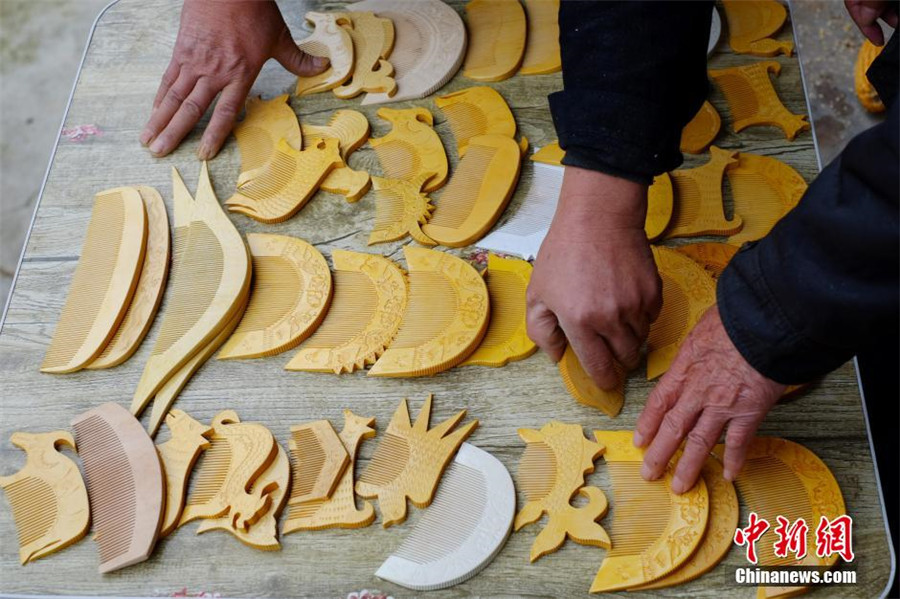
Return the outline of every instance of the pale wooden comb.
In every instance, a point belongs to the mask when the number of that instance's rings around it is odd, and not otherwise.
[[[728,28],[730,46],[737,54],[750,54],[755,56],[770,57],[780,54],[791,56],[793,51],[793,42],[770,39],[782,29],[787,17],[787,10],[781,3],[774,0],[723,0],[722,5],[724,9]]]
[[[202,424],[181,410],[173,409],[166,416],[166,422],[171,434],[170,440],[156,446],[161,461],[166,482],[166,493],[165,510],[159,534],[161,538],[170,534],[177,527],[185,502],[188,480],[194,465],[203,451],[209,448],[210,442],[208,438],[214,430]]]
[[[477,241],[487,233],[500,217],[512,196],[519,178],[521,151],[520,147],[512,138],[502,135],[490,134],[470,139],[466,154],[460,161],[447,186],[436,203],[436,208],[429,222],[422,226],[423,233],[440,244],[450,247],[463,247]]]
[[[595,439],[605,447],[604,457],[614,490],[614,512],[610,532],[612,547],[601,564],[590,589],[591,593],[623,590],[652,582],[672,572],[688,560],[700,544],[705,532],[709,516],[709,494],[702,477],[691,490],[679,496],[671,491],[673,468],[669,467],[661,480],[645,481],[640,473],[644,450],[633,446],[632,431],[594,431]]]
[[[881,113],[885,111],[885,106],[874,87],[867,77],[867,72],[871,65],[883,50],[885,46],[876,46],[866,38],[859,49],[854,66],[854,87],[857,97],[861,104],[870,113]]]
[[[330,308],[323,322],[312,336],[305,342],[286,366],[286,370],[298,370],[341,373],[363,368],[375,362],[396,335],[407,307],[409,294],[406,277],[401,269],[391,260],[382,256],[335,249],[332,253],[334,293]]]
[[[407,377],[432,375],[451,368],[464,360],[478,345],[486,332],[490,309],[486,283],[473,267],[458,257],[434,250],[404,246],[404,253],[409,271],[410,291],[408,304],[396,338],[369,371],[369,376]]]
[[[415,423],[411,424],[407,400],[402,400],[391,421],[368,466],[356,483],[356,493],[367,499],[378,498],[384,528],[404,522],[407,516],[407,498],[418,508],[424,508],[431,504],[437,486],[444,471],[458,448],[475,429],[479,421],[474,420],[460,427],[454,428],[466,416],[466,410],[461,410],[440,424],[429,429],[432,401],[432,396],[428,395]]]
[[[666,231],[666,238],[708,235],[728,235],[736,233],[741,230],[743,223],[741,216],[735,212],[731,220],[727,219],[724,213],[722,189],[723,177],[725,170],[737,164],[736,151],[728,151],[712,146],[710,160],[704,165],[690,169],[673,171],[671,175],[676,192],[675,208],[670,225]]]
[[[353,110],[337,110],[332,114],[327,125],[300,124],[304,140],[304,148],[308,148],[324,139],[338,139],[341,157],[345,164],[330,171],[320,185],[320,189],[332,193],[342,194],[348,202],[358,201],[370,188],[370,177],[367,171],[353,169],[347,166],[350,155],[368,140],[371,128],[364,114]]]
[[[385,136],[378,138],[372,138],[368,141],[375,151],[386,177],[413,181],[428,173],[433,174],[424,186],[423,191],[430,192],[439,189],[446,181],[448,173],[448,161],[440,138],[432,126],[434,117],[429,110],[420,107],[405,109],[380,108],[376,115],[392,124],[392,130]]]
[[[737,246],[723,243],[709,242],[701,242],[680,246],[673,249],[689,257],[702,266],[713,279],[717,281],[727,265],[739,249]]]
[[[79,370],[99,356],[113,336],[126,313],[138,282],[146,248],[147,234],[147,215],[140,193],[136,189],[124,187],[104,191],[96,194],[90,222],[77,266],[58,322],[40,370],[47,373],[69,373]]]
[[[765,236],[780,219],[796,206],[806,191],[807,185],[802,176],[790,166],[775,158],[741,152],[738,156],[738,164],[726,171],[732,192],[735,213],[740,214],[743,220],[743,228],[737,233],[729,237],[728,242],[737,245],[760,239]]]
[[[518,434],[527,445],[519,463],[517,478],[520,488],[526,496],[526,502],[515,518],[514,529],[518,531],[525,526],[539,521],[546,512],[548,518],[547,523],[533,542],[530,553],[530,562],[559,549],[567,537],[580,544],[610,548],[610,540],[605,530],[596,522],[607,513],[608,503],[602,491],[596,487],[584,485],[584,475],[594,471],[594,460],[605,451],[603,445],[586,439],[580,425],[550,421],[539,430],[519,429]],[[577,493],[587,501],[577,508],[570,503]]]
[[[138,422],[126,409],[115,403],[107,403],[80,415],[72,421],[79,455],[84,466],[94,531],[93,537],[99,548],[100,560],[99,573],[107,573],[146,560],[151,554],[156,543],[164,511],[165,481],[156,447]]]
[[[253,281],[249,303],[237,328],[222,348],[217,359],[238,359],[271,356],[295,347],[316,330],[324,318],[331,300],[332,293],[331,274],[324,257],[313,246],[298,238],[271,234],[249,234],[247,240],[253,262]]]
[[[235,125],[233,132],[237,141],[241,158],[241,167],[236,186],[241,187],[259,175],[259,171],[270,159],[279,140],[283,139],[296,150],[301,150],[303,141],[300,126],[296,115],[288,102],[289,95],[285,94],[268,100],[263,100],[261,96],[252,97],[247,100],[245,118]]]
[[[372,178],[376,195],[376,214],[373,229],[368,240],[368,245],[403,239],[408,235],[423,245],[432,246],[436,244],[421,231],[421,225],[427,222],[434,208],[425,192],[421,191],[422,185],[434,175],[426,172],[413,181],[376,177]]]
[[[293,466],[293,481],[289,501],[291,505],[317,500],[327,499],[331,495],[351,460],[348,452],[328,420],[320,420],[291,427],[291,438],[289,444]]]
[[[792,565],[830,567],[836,563],[837,554],[819,558],[811,548],[803,560],[798,561],[795,556],[780,558],[774,555],[775,529],[779,515],[793,522],[803,517],[808,525],[808,548],[816,547],[815,531],[823,517],[830,520],[847,513],[840,487],[826,464],[810,450],[803,446],[785,439],[758,437],[751,442],[744,465],[735,483],[747,509],[770,522],[771,526],[756,543],[759,566],[788,566]],[[792,597],[806,590],[802,587],[760,587],[757,596],[761,598]],[[725,450],[724,445],[717,445],[713,452],[722,461]]]
[[[562,358],[558,364],[559,371],[565,386],[569,393],[581,404],[599,409],[612,418],[618,415],[624,403],[624,394],[625,372],[619,363],[615,362],[614,367],[617,377],[617,383],[615,388],[608,390],[599,388],[583,368],[570,344],[568,345]]]
[[[397,93],[397,83],[393,77],[394,71],[393,65],[387,61],[393,49],[395,36],[393,23],[390,19],[378,17],[371,12],[349,12],[340,14],[352,22],[352,28],[348,28],[354,49],[354,66],[351,80],[333,90],[334,95],[342,99],[351,99],[364,92],[383,93],[390,97]]]
[[[492,253],[488,257],[488,266],[484,274],[489,294],[490,314],[487,332],[478,347],[461,365],[503,366],[509,362],[525,359],[534,353],[537,348],[533,341],[528,337],[525,317],[526,307],[526,291],[533,268],[529,262],[512,258],[503,258]]]
[[[716,303],[715,282],[705,269],[690,258],[672,249],[655,246],[651,248],[662,282],[662,296],[663,304],[658,318],[651,324],[648,337],[647,379],[651,380],[661,375],[668,369],[675,357],[683,341],[709,307]]]
[[[514,75],[522,63],[526,45],[527,27],[525,11],[518,0],[470,0],[465,6],[469,38],[465,61],[463,65],[463,77],[481,81],[501,81]]]
[[[702,154],[716,138],[721,128],[721,118],[716,110],[709,101],[704,101],[701,107],[691,120],[682,131],[680,143],[680,151],[694,154]]]
[[[353,472],[358,449],[363,440],[375,437],[375,419],[358,416],[348,409],[344,409],[344,425],[339,437],[350,459],[334,490],[329,497],[288,504],[288,514],[282,529],[282,535],[299,530],[318,530],[330,528],[361,528],[369,525],[375,520],[375,512],[371,503],[363,500],[361,509],[357,509],[354,489]]]
[[[503,97],[493,88],[486,86],[476,86],[434,98],[435,104],[446,116],[456,140],[458,155],[463,157],[472,138],[483,135],[496,134],[514,138],[516,131],[516,123],[512,112]]]
[[[753,125],[769,125],[779,127],[784,133],[787,139],[792,141],[800,131],[809,129],[810,125],[806,120],[806,116],[791,113],[783,104],[777,94],[769,76],[769,71],[777,75],[781,72],[781,64],[775,61],[760,61],[748,65],[709,71],[709,75],[724,93],[732,118],[732,127],[735,133]]]
[[[301,95],[321,92],[333,89],[344,83],[352,76],[355,58],[353,44],[350,34],[342,25],[352,27],[352,23],[344,15],[313,12],[308,12],[305,16],[306,21],[314,26],[313,34],[297,42],[298,48],[309,55],[329,58],[329,67],[322,73],[309,77],[299,77],[294,94]]]
[[[86,489],[77,464],[58,450],[59,446],[68,446],[72,451],[76,448],[74,438],[67,431],[54,431],[41,434],[18,432],[12,434],[10,440],[12,444],[26,452],[26,461],[22,468],[14,474],[0,477],[0,487],[6,492],[17,528],[20,560],[22,565],[68,547],[84,537],[89,527],[90,511]]]
[[[518,72],[523,75],[547,74],[558,72],[562,69],[559,41],[559,33],[558,16],[560,0],[522,0],[527,16],[527,43],[521,67]]]

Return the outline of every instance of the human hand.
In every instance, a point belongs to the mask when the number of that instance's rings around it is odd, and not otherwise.
[[[898,23],[898,11],[896,2],[891,2],[887,0],[845,0],[845,6],[851,17],[865,37],[878,46],[884,45],[885,41],[882,29],[877,22],[879,18],[896,30]]]
[[[600,388],[610,389],[616,386],[615,360],[628,369],[636,367],[640,358],[640,348],[661,306],[661,283],[644,230],[647,186],[598,172],[566,166],[558,205],[552,224],[537,256],[527,295],[527,324],[529,337],[556,361],[563,356],[567,343],[571,344],[582,366]]]
[[[221,94],[200,143],[198,157],[205,161],[216,155],[227,137],[262,66],[270,58],[274,58],[289,71],[299,76],[310,76],[324,71],[328,64],[327,59],[313,57],[301,51],[295,43],[274,0],[184,0],[180,28],[170,63],[162,78],[149,120],[140,136],[141,143],[148,146],[153,155],[163,156],[171,152],[202,117],[217,95]]]
[[[760,423],[784,391],[785,386],[767,378],[754,369],[741,355],[730,339],[722,323],[717,306],[713,306],[704,315],[685,340],[670,368],[652,391],[638,420],[634,437],[635,446],[647,447],[641,473],[646,480],[655,480],[663,474],[668,463],[685,438],[687,442],[677,465],[671,489],[679,495],[693,487],[704,463],[726,426],[724,465],[724,478],[734,481],[743,465],[747,450]]]

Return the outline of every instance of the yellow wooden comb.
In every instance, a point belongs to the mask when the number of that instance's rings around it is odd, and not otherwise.
[[[716,110],[710,102],[704,101],[700,109],[682,131],[680,146],[680,151],[695,154],[702,154],[716,138],[721,128],[721,118]]]
[[[590,589],[592,593],[622,590],[652,582],[669,574],[687,561],[699,546],[706,530],[709,514],[709,494],[702,477],[693,488],[681,495],[674,494],[670,487],[674,473],[671,466],[661,480],[645,481],[640,473],[644,450],[633,446],[632,431],[594,431],[595,439],[605,447],[604,457],[614,489],[614,510],[610,533],[612,547],[601,564]]]
[[[252,97],[247,99],[245,119],[236,124],[233,132],[237,141],[241,158],[241,167],[236,186],[241,187],[260,174],[260,170],[271,158],[279,141],[283,139],[296,150],[302,149],[302,136],[300,126],[296,115],[288,102],[288,95],[286,94],[264,101],[261,96]]]
[[[618,379],[616,387],[610,390],[600,389],[585,371],[581,365],[571,345],[568,345],[562,358],[558,364],[559,370],[566,389],[579,403],[599,409],[611,417],[617,416],[621,410],[624,402],[624,392],[625,374],[624,369],[616,362],[614,366]]]
[[[793,51],[793,43],[787,40],[783,41],[770,38],[780,31],[784,24],[787,16],[786,8],[775,0],[723,0],[722,4],[724,9],[728,28],[730,46],[737,54],[750,54],[756,56],[771,57],[780,54],[791,56]]]
[[[374,363],[395,337],[408,303],[408,288],[405,274],[393,261],[382,256],[335,249],[332,253],[334,293],[330,308],[323,322],[313,335],[304,343],[285,368],[291,370],[343,373],[353,371]]]
[[[686,336],[699,320],[708,308],[716,303],[715,281],[701,266],[690,258],[672,249],[653,246],[652,250],[662,283],[663,306],[659,316],[651,325],[648,337],[647,379],[651,380],[661,375],[669,368]]]
[[[608,500],[599,488],[584,485],[584,475],[594,471],[594,460],[604,452],[604,446],[585,438],[580,425],[568,425],[552,420],[539,430],[519,429],[518,434],[527,444],[519,464],[517,479],[527,501],[515,518],[514,527],[516,531],[541,519],[545,512],[548,516],[548,521],[531,546],[530,562],[559,549],[567,537],[580,544],[610,548],[610,540],[605,530],[596,522],[607,514]],[[572,506],[571,502],[577,492],[587,502],[579,507]]]
[[[565,155],[565,151],[561,149],[558,141],[554,141],[547,144],[531,155],[530,160],[537,162],[559,166],[563,166],[561,162]]]
[[[409,271],[410,292],[408,304],[396,338],[369,371],[369,376],[407,377],[432,375],[451,368],[464,360],[482,340],[487,328],[490,309],[487,287],[483,279],[473,267],[458,257],[434,250],[404,246],[404,253]]]
[[[429,429],[432,401],[432,396],[428,395],[415,423],[411,424],[407,400],[402,400],[391,421],[368,466],[356,483],[356,493],[367,499],[378,498],[384,528],[401,523],[407,518],[407,498],[418,508],[427,507],[432,501],[435,490],[446,467],[459,447],[479,424],[474,420],[458,428],[454,428],[466,416],[466,410],[461,410],[440,424]]]
[[[710,161],[700,167],[673,171],[671,175],[676,193],[675,207],[671,222],[666,232],[667,238],[709,235],[728,235],[736,233],[744,226],[740,214],[735,213],[730,221],[724,214],[722,187],[724,171],[737,164],[736,151],[726,151],[712,145],[710,149]]]
[[[512,112],[503,97],[493,88],[486,86],[476,86],[434,98],[435,104],[446,116],[456,141],[458,154],[461,158],[465,155],[469,142],[474,137],[490,134],[503,135],[512,139],[516,132],[516,123]]]
[[[758,240],[765,236],[779,220],[797,205],[807,188],[806,182],[798,172],[788,165],[775,158],[747,153],[741,153],[735,166],[726,170],[732,193],[735,213],[740,214],[743,220],[743,229],[728,238],[729,243],[740,245],[745,242]]]
[[[431,177],[424,186],[423,192],[431,192],[443,186],[446,181],[448,172],[448,161],[440,138],[432,127],[433,117],[430,111],[424,108],[418,107],[406,109],[397,109],[381,108],[376,112],[379,117],[392,123],[392,130],[385,136],[378,138],[372,138],[368,141],[374,149],[384,172],[387,178],[415,181],[425,174],[432,173]]]
[[[166,416],[166,423],[171,433],[170,440],[156,446],[161,461],[166,482],[166,492],[165,511],[160,530],[159,537],[165,537],[174,531],[178,524],[185,502],[188,480],[192,469],[202,452],[210,447],[209,437],[214,429],[202,424],[181,410],[173,409]]]
[[[437,245],[421,231],[421,225],[427,222],[434,208],[425,192],[421,191],[422,185],[434,175],[426,172],[411,181],[400,179],[387,179],[373,176],[373,182],[376,195],[376,214],[373,229],[368,240],[369,245],[402,239],[409,235],[422,245],[431,246]]]
[[[147,215],[140,193],[136,189],[124,187],[103,191],[96,195],[90,222],[77,266],[55,331],[40,370],[47,373],[67,373],[79,370],[99,356],[113,336],[126,313],[138,282],[146,248],[147,234]]]
[[[299,77],[294,94],[301,95],[321,92],[333,89],[344,83],[352,76],[355,58],[352,38],[345,27],[352,28],[352,23],[345,15],[314,12],[308,12],[305,16],[306,21],[314,26],[313,34],[297,42],[297,46],[306,53],[318,57],[325,57],[329,59],[329,68],[322,73],[309,77]]]
[[[311,125],[305,123],[301,125],[304,141],[304,148],[308,148],[320,140],[338,138],[341,157],[345,164],[330,171],[320,185],[320,189],[332,193],[342,194],[348,202],[358,201],[370,188],[370,177],[367,171],[353,169],[347,166],[350,155],[368,140],[370,129],[368,121],[362,113],[351,110],[337,110],[332,114],[327,125]]]
[[[397,93],[397,84],[393,77],[394,67],[387,60],[393,48],[395,36],[393,22],[388,18],[377,17],[373,12],[349,12],[340,14],[351,21],[352,25],[348,29],[354,48],[354,66],[351,80],[333,90],[334,95],[342,99],[353,98],[364,92],[383,93],[390,97]]]
[[[100,355],[86,366],[87,369],[99,369],[112,367],[121,364],[130,358],[137,349],[149,330],[161,301],[168,273],[170,252],[169,226],[165,205],[159,193],[151,187],[136,186],[144,203],[147,217],[147,236],[146,247],[137,285],[127,310],[113,337]]]
[[[533,268],[528,261],[511,258],[503,258],[492,253],[488,257],[488,266],[484,274],[488,289],[490,304],[490,317],[487,331],[480,345],[461,365],[503,366],[509,362],[525,359],[536,351],[536,344],[528,337],[525,317],[526,303],[526,291]]]
[[[317,499],[289,504],[287,517],[282,528],[282,535],[301,530],[319,530],[329,528],[361,528],[369,525],[375,520],[375,512],[371,503],[363,500],[361,509],[357,509],[354,490],[353,473],[358,448],[362,440],[375,437],[375,418],[359,417],[349,410],[344,409],[344,425],[339,438],[351,459],[333,492],[328,498]]]
[[[290,505],[317,500],[327,499],[332,493],[350,462],[350,456],[331,424],[325,419],[291,427],[291,438],[289,444],[293,466],[293,481],[290,496]]]
[[[775,61],[760,61],[748,65],[709,71],[710,76],[720,88],[724,94],[731,113],[733,131],[737,133],[748,127],[756,125],[768,125],[780,127],[788,140],[793,140],[800,131],[806,130],[810,127],[805,115],[792,114],[783,104],[777,94],[768,73],[780,74],[781,64]]]
[[[466,56],[463,66],[463,77],[481,81],[501,81],[514,75],[521,65],[525,51],[527,31],[526,16],[523,8],[518,0],[470,0],[465,7],[467,17],[468,45]]]
[[[63,549],[83,538],[89,528],[90,512],[86,488],[76,463],[58,450],[59,446],[68,446],[72,451],[76,448],[74,438],[67,431],[54,431],[40,434],[19,432],[12,434],[10,440],[12,444],[26,452],[26,462],[17,473],[7,476],[0,476],[0,487],[6,492],[17,528],[20,560],[22,565]]]
[[[511,138],[503,135],[491,134],[471,138],[465,155],[460,161],[447,186],[436,203],[436,208],[429,222],[422,226],[422,231],[437,243],[450,247],[463,247],[477,241],[490,230],[502,214],[514,192],[520,172],[521,147]]]
[[[560,71],[562,67],[559,40],[559,34],[558,15],[560,0],[522,0],[527,16],[527,43],[521,67],[518,72],[523,75],[548,74]]]
[[[868,69],[884,48],[884,46],[876,46],[866,39],[860,47],[854,67],[854,86],[855,92],[861,104],[870,113],[881,113],[885,111],[885,106],[874,87],[869,80],[867,76]]]
[[[217,359],[235,359],[271,356],[295,347],[316,330],[324,318],[331,300],[332,291],[331,276],[326,259],[313,246],[298,238],[271,234],[249,234],[247,240],[253,261],[253,284],[249,303],[237,328],[222,348]]]
[[[740,248],[736,246],[723,243],[709,242],[702,242],[677,247],[673,249],[689,257],[702,266],[713,279],[717,281],[727,265]]]

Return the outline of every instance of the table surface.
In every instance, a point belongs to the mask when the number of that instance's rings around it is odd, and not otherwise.
[[[175,154],[155,160],[137,141],[177,34],[180,2],[173,0],[122,0],[104,12],[95,29],[65,121],[65,127],[93,125],[81,139],[59,139],[0,334],[0,459],[3,473],[12,473],[22,462],[22,454],[7,442],[12,431],[66,429],[74,416],[107,400],[128,406],[161,320],[132,359],[115,369],[54,376],[37,371],[62,307],[90,215],[95,192],[130,183],[157,187],[172,211],[170,167],[177,167],[192,190],[201,167],[195,156],[202,128],[196,128]],[[386,379],[283,371],[289,353],[265,359],[239,362],[209,361],[186,387],[175,405],[206,422],[222,409],[234,408],[244,421],[262,421],[284,445],[291,425],[325,417],[340,426],[343,407],[376,418],[382,431],[401,399],[408,396],[415,415],[427,393],[435,393],[434,422],[464,407],[482,423],[469,441],[497,456],[513,473],[524,446],[515,432],[520,427],[538,428],[553,418],[597,429],[631,429],[653,384],[645,379],[643,366],[629,376],[623,412],[613,420],[577,403],[567,394],[556,368],[542,353],[500,369],[461,367],[430,378]],[[295,533],[282,538],[282,551],[267,553],[250,549],[225,533],[192,534],[197,524],[187,525],[160,543],[148,561],[105,576],[97,574],[97,549],[89,539],[25,567],[19,566],[13,521],[7,503],[0,511],[0,592],[25,594],[166,595],[181,591],[219,593],[223,596],[342,596],[361,589],[380,589],[400,598],[416,594],[373,577],[379,564],[402,540],[422,512],[412,507],[408,523],[383,530],[379,524],[360,530]],[[816,589],[816,597],[871,597],[882,593],[891,572],[890,557],[855,369],[850,362],[823,379],[801,398],[777,406],[760,428],[762,434],[780,436],[802,443],[821,457],[836,475],[853,521],[858,585]],[[432,596],[486,595],[585,596],[605,551],[568,542],[559,551],[530,565],[526,556],[539,528],[532,525],[513,535],[496,560],[474,579]],[[262,225],[237,214],[231,217],[240,231],[282,233],[306,238],[327,256],[336,248],[364,251],[374,216],[372,193],[355,205],[321,191],[295,218],[279,225]],[[713,87],[710,98],[723,116],[723,130],[716,142],[719,147],[773,156],[795,167],[808,182],[818,173],[812,135],[807,131],[790,143],[775,128],[755,127],[736,135],[730,131],[724,97]],[[537,147],[555,139],[546,95],[562,87],[560,74],[512,78],[493,85],[509,101],[522,133]],[[755,589],[732,586],[734,567],[746,562],[735,548],[715,570],[691,583],[658,592],[668,596],[755,596]],[[378,106],[360,107],[360,100],[342,101],[327,93],[290,101],[303,122],[324,123],[335,108],[355,108],[368,115],[375,137],[389,130],[375,115]],[[807,113],[797,56],[775,58],[784,68],[775,85],[786,106],[795,113]],[[239,152],[232,138],[209,168],[220,201],[230,196],[239,170]],[[268,97],[292,91],[294,78],[274,63],[267,65],[253,90]],[[457,160],[449,126],[430,98],[398,105],[430,107],[452,163]],[[759,59],[731,54],[724,36],[710,62],[712,68],[746,64]],[[380,172],[373,150],[366,145],[351,156],[351,166]],[[281,8],[298,38],[306,5],[285,2]],[[506,215],[512,214],[530,183],[531,168],[526,160],[519,188]],[[601,461],[589,480],[613,496]],[[399,261],[403,242],[374,247]],[[459,74],[444,88],[445,92],[474,85]],[[361,466],[369,460],[376,442],[362,444]],[[343,3],[315,3],[317,10],[342,9]],[[688,157],[686,167],[702,164],[706,157]],[[608,527],[615,517],[614,504],[602,523]],[[791,37],[789,24],[780,37]]]

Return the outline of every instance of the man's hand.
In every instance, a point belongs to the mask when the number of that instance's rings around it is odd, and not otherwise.
[[[556,361],[560,360],[569,342],[586,371],[601,388],[610,389],[616,385],[615,360],[630,370],[638,365],[641,345],[661,307],[661,283],[644,230],[647,186],[602,173],[567,166],[558,205],[552,224],[539,252],[528,290],[527,307],[528,336]]]
[[[639,447],[649,446],[645,454],[641,476],[652,481],[663,474],[668,462],[686,437],[687,442],[676,468],[671,490],[680,494],[694,486],[703,464],[726,426],[724,465],[724,478],[734,480],[743,465],[748,447],[760,423],[782,394],[785,386],[767,378],[758,372],[742,357],[729,338],[722,323],[717,306],[712,306],[687,337],[673,363],[653,390],[637,423],[634,442]]]
[[[865,37],[878,46],[884,45],[885,41],[882,29],[877,22],[879,18],[892,28],[896,29],[898,25],[898,12],[896,3],[885,0],[845,0],[846,9]]]
[[[151,116],[140,137],[141,144],[148,145],[154,155],[163,156],[174,150],[185,136],[202,117],[217,95],[221,95],[199,146],[198,157],[204,161],[216,155],[228,135],[263,64],[270,58],[275,58],[289,71],[299,76],[310,76],[325,70],[329,61],[305,54],[295,44],[274,0],[184,0],[180,28],[171,61],[163,77],[154,102]]]

